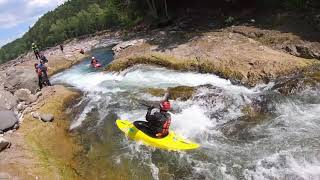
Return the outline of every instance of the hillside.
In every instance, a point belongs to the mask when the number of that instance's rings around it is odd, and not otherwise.
[[[138,24],[144,24],[144,27],[149,27],[154,28],[167,26],[175,20],[180,19],[187,16],[191,17],[196,16],[201,16],[203,20],[208,17],[217,16],[225,22],[225,25],[230,26],[239,15],[239,11],[249,11],[255,13],[263,11],[272,12],[276,10],[286,11],[307,12],[307,14],[319,12],[320,3],[316,0],[284,0],[280,1],[276,0],[219,0],[214,2],[207,0],[198,1],[186,0],[188,1],[176,0],[171,1],[163,0],[147,0],[139,1],[135,0],[131,1],[123,0],[70,0],[52,11],[47,13],[38,20],[34,26],[29,29],[29,31],[20,38],[4,46],[0,50],[0,63],[3,63],[31,50],[31,43],[36,42],[41,49],[54,46],[66,40],[81,36],[95,33],[95,32],[116,27],[120,28],[127,27],[131,27]],[[319,28],[320,21],[317,15],[318,19],[307,18]]]
[[[87,34],[96,33],[94,32],[121,25],[122,23],[129,24],[137,17],[134,13],[129,15],[130,11],[124,11],[123,3],[118,0],[113,0],[109,1],[103,0],[72,0],[66,2],[54,10],[47,13],[39,19],[33,27],[29,29],[29,31],[20,38],[4,46],[0,50],[0,63],[13,59],[22,54],[28,52],[31,48],[30,44],[35,41],[41,49],[47,48],[72,38]],[[128,18],[130,15],[131,19]]]

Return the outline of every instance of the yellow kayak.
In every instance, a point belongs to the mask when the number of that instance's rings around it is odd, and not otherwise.
[[[143,132],[136,128],[133,124],[133,123],[127,120],[117,120],[116,123],[119,129],[124,132],[126,136],[127,136],[131,139],[142,142],[143,144],[151,146],[162,149],[169,150],[177,151],[182,150],[189,150],[196,149],[200,147],[200,145],[184,139],[181,137],[177,136],[174,132],[170,131],[168,135],[166,137],[162,138],[154,138],[147,135]]]

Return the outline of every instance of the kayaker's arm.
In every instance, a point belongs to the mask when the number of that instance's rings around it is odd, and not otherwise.
[[[149,123],[151,120],[151,122],[155,120],[154,114],[153,116],[151,113],[154,108],[153,106],[151,107],[149,107],[146,115],[146,119]]]

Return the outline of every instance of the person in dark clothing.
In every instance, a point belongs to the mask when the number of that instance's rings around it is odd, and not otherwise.
[[[91,65],[93,65],[99,62],[98,61],[95,57],[92,57],[91,61]]]
[[[154,108],[153,106],[148,108],[148,110],[146,116],[146,121],[138,121],[134,122],[134,125],[140,130],[152,137],[158,138],[162,138],[168,135],[169,133],[169,129],[171,122],[171,116],[168,112],[171,108],[171,103],[167,100],[165,101],[160,102],[160,110],[161,111],[152,113],[152,111]]]
[[[38,84],[40,89],[44,88],[43,87],[43,85],[47,86],[51,86],[51,84],[48,77],[47,72],[47,67],[45,66],[43,61],[39,61],[41,62],[40,64],[36,63],[35,66],[36,72],[38,75]]]
[[[40,68],[38,67],[39,65],[40,64],[36,63],[34,65],[36,73],[37,73],[38,77],[38,83],[39,89],[42,89],[43,85],[42,84],[43,79],[42,81],[42,72]]]
[[[48,60],[45,55],[41,52],[40,54],[39,52],[39,56],[40,60],[44,63],[47,63],[48,61]]]
[[[60,44],[60,49],[63,53],[64,48],[62,44]]]
[[[101,65],[98,60],[94,57],[92,57],[91,63],[91,67],[96,68],[102,67],[101,66]]]

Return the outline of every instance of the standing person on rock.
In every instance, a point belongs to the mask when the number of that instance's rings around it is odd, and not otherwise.
[[[60,45],[60,49],[63,54],[64,47],[61,43]]]
[[[40,53],[39,55],[40,52],[38,46],[34,43],[32,43],[32,50],[33,50],[37,60],[40,58]]]
[[[51,84],[48,77],[47,72],[47,68],[42,60],[41,59],[40,64],[36,63],[35,63],[34,67],[35,65],[36,72],[38,75],[38,84],[40,89],[42,89],[44,84],[46,86],[51,86]]]
[[[40,62],[41,61],[43,61],[43,63],[48,63],[48,60],[42,51],[41,53],[39,53]]]

